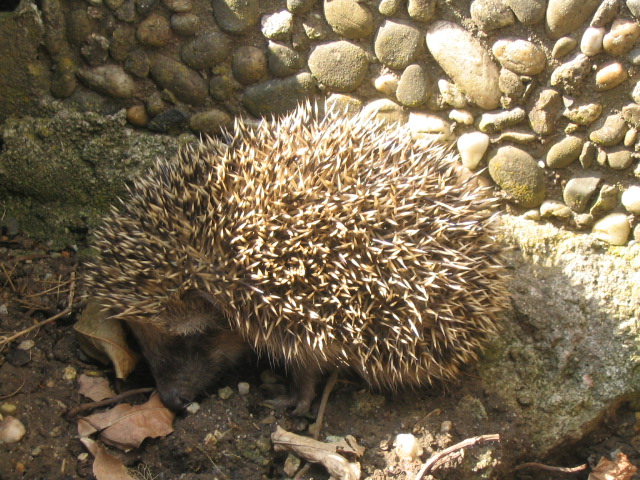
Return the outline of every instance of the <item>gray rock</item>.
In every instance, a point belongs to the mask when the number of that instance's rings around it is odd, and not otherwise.
[[[424,42],[423,37],[419,30],[413,26],[395,21],[386,20],[379,29],[375,37],[374,48],[377,58],[386,66],[392,69],[400,70],[406,68],[416,57],[422,49]]]
[[[230,128],[233,124],[231,116],[227,113],[218,109],[213,109],[207,111],[195,113],[189,120],[189,126],[193,131],[211,134],[219,133],[224,128]]]
[[[433,17],[437,3],[437,0],[408,0],[407,5],[407,11],[409,15],[413,20],[421,22],[425,22],[430,21]]]
[[[532,128],[538,135],[549,135],[554,131],[556,122],[559,117],[563,107],[562,99],[559,93],[552,89],[544,89],[539,92],[538,98],[529,113],[529,120]]]
[[[626,122],[630,124],[635,127],[640,127],[640,105],[634,103],[626,105],[622,109],[622,116]]]
[[[339,41],[318,45],[311,53],[308,60],[309,69],[319,83],[336,92],[349,92],[354,90],[363,82],[368,70],[368,62],[366,53],[361,47],[346,41]]]
[[[531,42],[520,39],[511,40],[503,39],[495,42],[492,48],[493,53],[503,67],[509,69],[517,74],[530,76],[538,74],[544,70],[546,66],[546,57],[543,50],[539,47]]]
[[[97,30],[95,21],[88,17],[86,9],[80,8],[70,9],[69,13],[66,17],[66,37],[70,43],[78,46],[82,45],[91,34]]]
[[[101,93],[117,98],[130,98],[134,93],[136,89],[135,81],[118,65],[105,65],[91,68],[86,68],[78,70],[77,74],[81,81],[89,87]]]
[[[180,108],[169,108],[156,116],[148,122],[147,127],[149,130],[162,133],[178,134],[184,131],[188,123],[188,114]]]
[[[396,12],[400,6],[402,0],[381,0],[378,6],[378,11],[383,15],[387,17],[393,16]]]
[[[510,285],[514,314],[479,366],[479,374],[487,390],[500,396],[513,416],[520,420],[523,430],[519,435],[527,440],[527,454],[541,458],[555,448],[582,437],[595,427],[612,405],[618,405],[640,389],[640,368],[635,319],[640,318],[636,274],[640,266],[640,246],[612,251],[601,247],[590,236],[572,233],[549,224],[542,225],[515,217],[503,216],[501,230],[506,243],[515,247],[508,261],[515,273]]]
[[[631,12],[637,19],[640,18],[640,0],[626,0],[626,4],[629,9]]]
[[[161,15],[153,13],[143,20],[138,26],[136,33],[136,37],[140,43],[147,46],[156,47],[160,47],[168,44],[173,38],[171,27],[168,19]]]
[[[589,126],[599,118],[600,118],[603,109],[602,104],[598,103],[588,103],[590,104],[575,105],[568,108],[563,112],[563,115],[576,124],[584,126]]]
[[[229,55],[231,50],[232,42],[228,35],[218,32],[212,31],[208,31],[200,34],[183,44],[180,55],[183,61],[190,67],[199,70],[203,70],[214,66],[225,60]]]
[[[607,162],[610,167],[615,170],[622,170],[628,168],[632,163],[634,158],[631,151],[624,147],[619,147],[611,151],[607,152]]]
[[[150,76],[158,85],[170,91],[180,100],[191,105],[200,105],[207,99],[207,83],[198,73],[190,69],[184,65],[170,58],[160,55],[154,55],[151,59],[150,72]]]
[[[193,6],[191,0],[163,0],[163,4],[172,11],[182,13],[191,11]]]
[[[317,0],[287,0],[287,9],[293,13],[298,15],[302,15],[306,13],[312,9],[316,1]]]
[[[334,32],[343,37],[349,39],[357,39],[369,36],[373,31],[373,17],[371,12],[366,5],[355,0],[324,0],[324,12],[326,20]]]
[[[306,73],[302,73],[297,75],[283,79],[272,80],[248,87],[244,92],[243,101],[244,105],[250,113],[256,116],[263,116],[271,114],[277,115],[285,113],[296,108],[297,104],[316,94],[316,83],[312,75]]]
[[[575,161],[579,157],[585,141],[581,138],[576,136],[567,136],[553,145],[549,150],[546,157],[546,165],[551,168],[565,168]]]
[[[143,16],[149,15],[151,11],[155,9],[160,0],[135,0],[135,7],[139,14]]]
[[[431,88],[431,82],[424,67],[418,64],[408,65],[402,74],[398,82],[396,93],[396,97],[401,104],[408,107],[415,107],[424,104],[432,93]]]
[[[489,110],[497,108],[499,104],[501,94],[498,86],[499,70],[492,58],[479,41],[463,28],[453,23],[445,21],[437,21],[429,26],[426,38],[428,48],[436,61],[455,83],[469,98],[473,102],[480,107]]]
[[[552,50],[552,57],[556,59],[560,58],[566,55],[572,51],[577,45],[577,41],[570,37],[562,37],[556,41]]]
[[[566,204],[574,211],[578,213],[584,212],[591,198],[595,192],[601,180],[600,174],[592,174],[571,178],[567,183],[563,191],[563,198]]]
[[[77,228],[92,229],[100,224],[112,205],[127,194],[126,181],[140,176],[158,158],[172,158],[178,149],[177,138],[161,136],[142,130],[134,133],[126,123],[124,109],[113,115],[82,113],[57,106],[52,114],[20,119],[13,118],[3,124],[3,147],[0,153],[0,191],[6,216],[20,218],[20,231],[39,241],[47,241],[50,248],[61,249],[77,243]],[[41,162],[23,160],[35,157],[47,159]],[[6,190],[10,184],[11,194]]]
[[[585,170],[591,167],[598,153],[597,148],[593,142],[587,141],[584,145],[581,153],[579,157],[580,163]]]
[[[556,39],[562,36],[572,32],[579,28],[594,12],[600,3],[600,0],[549,0],[546,15],[546,24],[549,35],[552,39]]]
[[[291,35],[293,26],[293,16],[287,9],[273,13],[264,15],[261,20],[261,32],[267,39],[284,41],[289,39]]]
[[[599,145],[606,146],[612,146],[617,144],[623,139],[628,127],[624,119],[621,114],[612,114],[601,120],[596,124],[596,129],[591,132],[589,136],[590,140]]]
[[[620,192],[616,186],[608,184],[604,184],[600,189],[598,196],[594,204],[590,209],[589,213],[594,217],[598,217],[611,211],[619,205],[620,197]]]
[[[597,9],[590,23],[590,26],[595,27],[605,27],[609,25],[613,20],[617,16],[620,9],[621,0],[603,0],[599,7]]]
[[[493,152],[488,160],[489,173],[492,179],[517,203],[526,208],[538,207],[545,198],[545,186],[544,173],[530,154],[520,149],[510,146],[504,146]]]
[[[110,54],[113,59],[119,62],[123,62],[131,51],[137,48],[136,35],[135,37],[136,31],[132,26],[126,25],[119,25],[113,32],[110,42]]]
[[[150,61],[145,51],[141,49],[136,49],[129,54],[126,59],[124,65],[124,69],[126,72],[139,78],[145,78],[148,76],[150,67]]]
[[[470,9],[471,17],[480,27],[483,31],[490,31],[514,24],[516,19],[512,10],[501,0],[474,0],[471,5]]]
[[[209,92],[215,100],[224,101],[231,99],[233,95],[234,91],[234,81],[227,75],[215,75],[211,77],[209,85]]]
[[[253,26],[258,23],[260,12],[259,0],[217,0],[212,2],[213,12],[216,20],[221,29],[232,34],[242,34]]]
[[[526,119],[526,115],[525,110],[519,107],[514,109],[506,111],[501,111],[494,113],[486,113],[482,114],[478,123],[478,127],[482,132],[489,133],[494,133],[516,125]]]
[[[268,67],[270,72],[277,77],[286,77],[294,74],[304,68],[306,58],[295,50],[285,45],[273,42],[269,42],[267,47],[268,57]]]
[[[171,16],[170,23],[172,30],[177,34],[184,36],[190,36],[195,34],[199,30],[200,26],[199,17],[192,13],[176,13]]]
[[[505,0],[505,4],[512,10],[518,20],[525,25],[532,25],[539,22],[544,18],[546,9],[546,0]]]
[[[255,83],[266,77],[268,70],[268,62],[264,51],[260,48],[252,46],[241,46],[234,52],[232,60],[232,70],[234,78],[241,84],[248,85]]]
[[[109,51],[109,42],[104,36],[96,34],[91,34],[84,45],[82,47],[80,51],[83,58],[88,65],[92,67],[104,64],[108,57]]]
[[[581,87],[591,69],[591,61],[586,55],[579,53],[573,59],[557,67],[552,73],[550,81],[551,85],[560,87],[567,93],[571,95],[579,93]]]
[[[128,23],[134,23],[137,19],[136,9],[136,5],[133,0],[125,0],[125,2],[115,11],[115,15],[117,19],[123,22]]]
[[[507,69],[504,68],[500,70],[499,84],[500,91],[506,95],[510,100],[516,101],[521,100],[525,92],[525,85],[520,76]]]

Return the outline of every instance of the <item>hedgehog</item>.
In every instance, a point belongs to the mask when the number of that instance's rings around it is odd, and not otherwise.
[[[182,149],[172,160],[158,160],[149,173],[132,184],[129,197],[107,217],[94,236],[99,258],[88,276],[94,296],[112,318],[126,322],[137,339],[165,406],[178,411],[217,382],[222,374],[251,351],[283,366],[292,383],[291,395],[282,404],[295,407],[294,414],[307,414],[322,376],[336,370],[356,372],[373,390],[418,387],[458,378],[462,368],[477,359],[483,345],[495,335],[508,298],[501,246],[493,239],[497,200],[476,178],[464,179],[456,157],[448,147],[413,138],[404,125],[379,122],[364,114],[350,116],[305,104],[283,117],[251,125],[240,119],[218,138],[206,138]]]

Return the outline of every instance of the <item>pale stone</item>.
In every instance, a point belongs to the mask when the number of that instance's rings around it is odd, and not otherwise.
[[[497,108],[500,101],[501,93],[498,86],[499,74],[499,69],[481,43],[466,30],[457,24],[446,21],[437,21],[430,25],[426,37],[427,45],[436,62],[440,65],[458,87],[466,94],[469,99],[481,108],[489,110]]]
[[[415,460],[422,454],[422,448],[413,434],[398,434],[395,441],[395,450],[396,454],[400,459]]]
[[[623,192],[621,197],[621,201],[624,207],[630,212],[636,214],[640,214],[640,186],[633,185]]]
[[[489,137],[487,134],[480,132],[473,132],[461,135],[457,141],[457,146],[462,164],[467,168],[471,170],[476,170],[489,145]]]
[[[385,74],[378,77],[374,80],[374,86],[378,92],[391,96],[395,94],[399,80],[397,76],[393,74]]]
[[[593,225],[591,234],[595,237],[612,245],[624,245],[627,243],[631,229],[626,214],[622,213],[612,213],[599,220]]]
[[[614,62],[601,68],[596,74],[596,89],[602,91],[611,89],[617,86],[623,82],[628,78],[628,73],[622,64],[618,62]]]
[[[596,55],[602,51],[603,47],[603,40],[606,30],[603,28],[590,27],[585,30],[581,40],[580,46],[581,52],[588,56],[592,56]]]
[[[603,45],[606,52],[613,56],[619,56],[629,51],[640,36],[640,26],[636,21],[620,18],[613,22],[610,32],[605,35],[603,41]]]
[[[499,40],[495,42],[492,48],[493,53],[503,67],[521,75],[536,75],[544,70],[546,63],[546,58],[542,49],[531,42],[520,39],[514,40]]]

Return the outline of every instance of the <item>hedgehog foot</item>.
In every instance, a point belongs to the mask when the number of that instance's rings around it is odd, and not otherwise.
[[[290,394],[277,397],[266,402],[271,407],[280,410],[294,408],[291,415],[300,416],[305,416],[309,413],[311,405],[316,395],[316,385],[320,377],[320,372],[305,372],[296,369],[292,374],[290,385]]]

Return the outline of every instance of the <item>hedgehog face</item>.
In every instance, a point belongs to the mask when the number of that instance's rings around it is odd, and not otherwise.
[[[181,410],[206,389],[217,381],[221,375],[235,364],[249,351],[249,347],[239,334],[224,328],[220,325],[218,313],[212,306],[209,316],[212,321],[207,329],[184,335],[171,334],[157,328],[155,324],[130,321],[129,326],[136,337],[154,377],[159,394],[165,406],[176,411]],[[200,322],[203,312],[201,303],[194,304],[188,301],[181,303],[181,314],[187,318],[194,318],[196,322]],[[172,313],[167,313],[167,319],[157,319],[169,322],[174,319],[176,309],[170,309]]]

